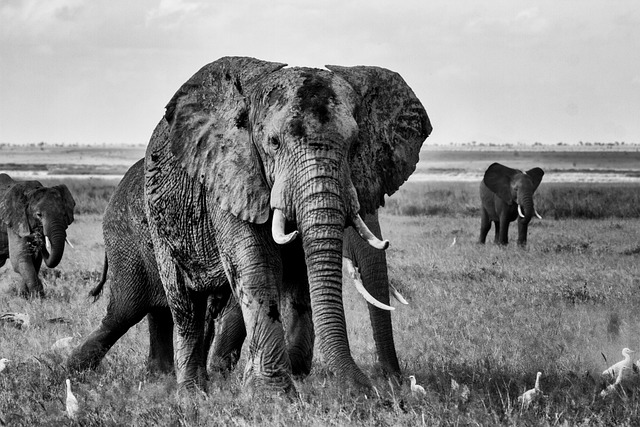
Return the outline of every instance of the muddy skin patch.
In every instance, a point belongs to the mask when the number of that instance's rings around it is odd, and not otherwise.
[[[239,129],[248,129],[248,122],[249,124],[248,118],[249,112],[248,114],[248,109],[244,108],[240,112],[236,118],[235,123],[236,127]]]
[[[323,124],[327,123],[330,119],[330,113],[329,104],[335,100],[336,95],[331,86],[329,80],[325,78],[312,73],[305,73],[302,75],[304,78],[303,85],[297,90],[297,96],[300,101],[300,106],[302,111],[312,113]]]
[[[293,136],[297,137],[302,138],[306,137],[306,128],[305,128],[303,120],[299,117],[294,117],[294,118],[291,122],[291,132]]]

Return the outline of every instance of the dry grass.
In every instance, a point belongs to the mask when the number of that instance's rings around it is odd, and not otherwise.
[[[531,224],[527,250],[476,244],[480,220],[470,215],[404,216],[390,215],[391,207],[381,216],[383,231],[393,244],[388,251],[391,279],[412,304],[398,307],[393,314],[396,342],[403,372],[415,375],[429,393],[423,400],[412,396],[407,385],[393,385],[375,372],[375,353],[365,304],[347,283],[345,297],[351,347],[356,360],[373,378],[381,397],[365,399],[337,386],[321,358],[317,356],[312,374],[298,385],[299,399],[250,393],[242,388],[241,367],[227,378],[213,378],[206,397],[196,396],[193,403],[176,400],[174,377],[149,378],[145,368],[148,341],[145,320],[132,329],[114,346],[98,371],[70,376],[83,410],[79,423],[83,425],[531,425],[637,425],[640,420],[638,380],[634,378],[622,393],[604,401],[598,394],[604,385],[598,373],[620,358],[623,346],[640,351],[638,302],[640,237],[635,219],[571,219],[536,221]],[[85,296],[101,271],[103,248],[100,226],[101,216],[81,214],[68,231],[76,249],[68,248],[60,268],[45,272],[47,299],[26,301],[9,291],[11,278],[5,266],[0,273],[0,313],[15,311],[31,313],[33,325],[26,331],[0,326],[0,356],[18,361],[0,375],[0,416],[11,425],[70,425],[63,412],[65,368],[62,357],[51,353],[48,348],[57,338],[77,334],[85,336],[101,321],[108,298],[108,293],[94,305]],[[517,396],[532,386],[537,371],[543,371],[542,386],[547,398],[525,412],[517,405]],[[468,402],[451,389],[451,379],[471,388]],[[66,317],[70,324],[48,323],[54,317]]]

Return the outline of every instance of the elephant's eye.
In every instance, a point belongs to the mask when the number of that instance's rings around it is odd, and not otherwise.
[[[35,215],[36,217],[41,218],[42,218],[42,213],[40,212],[36,212]]]
[[[276,150],[279,148],[280,148],[281,143],[279,138],[276,136],[271,136],[269,139],[269,143],[272,148]]]

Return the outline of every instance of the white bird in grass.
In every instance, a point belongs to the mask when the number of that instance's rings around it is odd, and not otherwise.
[[[534,388],[526,391],[520,396],[518,397],[518,401],[521,402],[521,407],[526,409],[533,403],[539,400],[543,396],[543,392],[540,388],[540,379],[542,374],[541,372],[537,372],[535,384]]]
[[[69,418],[75,420],[77,416],[79,409],[79,405],[77,400],[71,389],[71,384],[69,379],[66,379],[66,411]]]
[[[625,372],[624,376],[633,369],[633,362],[631,358],[631,354],[636,352],[624,347],[622,351],[622,355],[625,356],[623,360],[611,366],[603,371],[602,375],[607,375],[612,378],[616,378],[620,373],[624,371]],[[624,370],[623,368],[629,368],[629,371]]]
[[[420,385],[416,383],[416,378],[412,374],[409,378],[411,382],[411,386],[410,386],[412,394],[414,395],[418,394],[419,395],[426,396],[426,392],[424,388]]]
[[[30,326],[30,318],[29,314],[25,313],[6,313],[1,315],[0,316],[0,323],[4,323],[9,324],[19,329],[26,328]]]
[[[11,362],[11,360],[5,358],[1,358],[0,361],[0,372],[2,372],[6,369],[8,361],[9,362]]]
[[[613,393],[616,389],[618,387],[621,385],[623,378],[623,372],[630,368],[625,367],[624,365],[619,371],[619,372],[614,383],[611,384],[601,391],[600,396],[604,398],[605,398]]]

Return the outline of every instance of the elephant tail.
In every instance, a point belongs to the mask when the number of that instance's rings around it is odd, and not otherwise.
[[[102,277],[99,283],[89,292],[89,296],[94,298],[93,302],[95,303],[99,298],[103,290],[103,288],[107,280],[108,264],[108,260],[107,255],[105,252],[103,269],[102,273]]]

